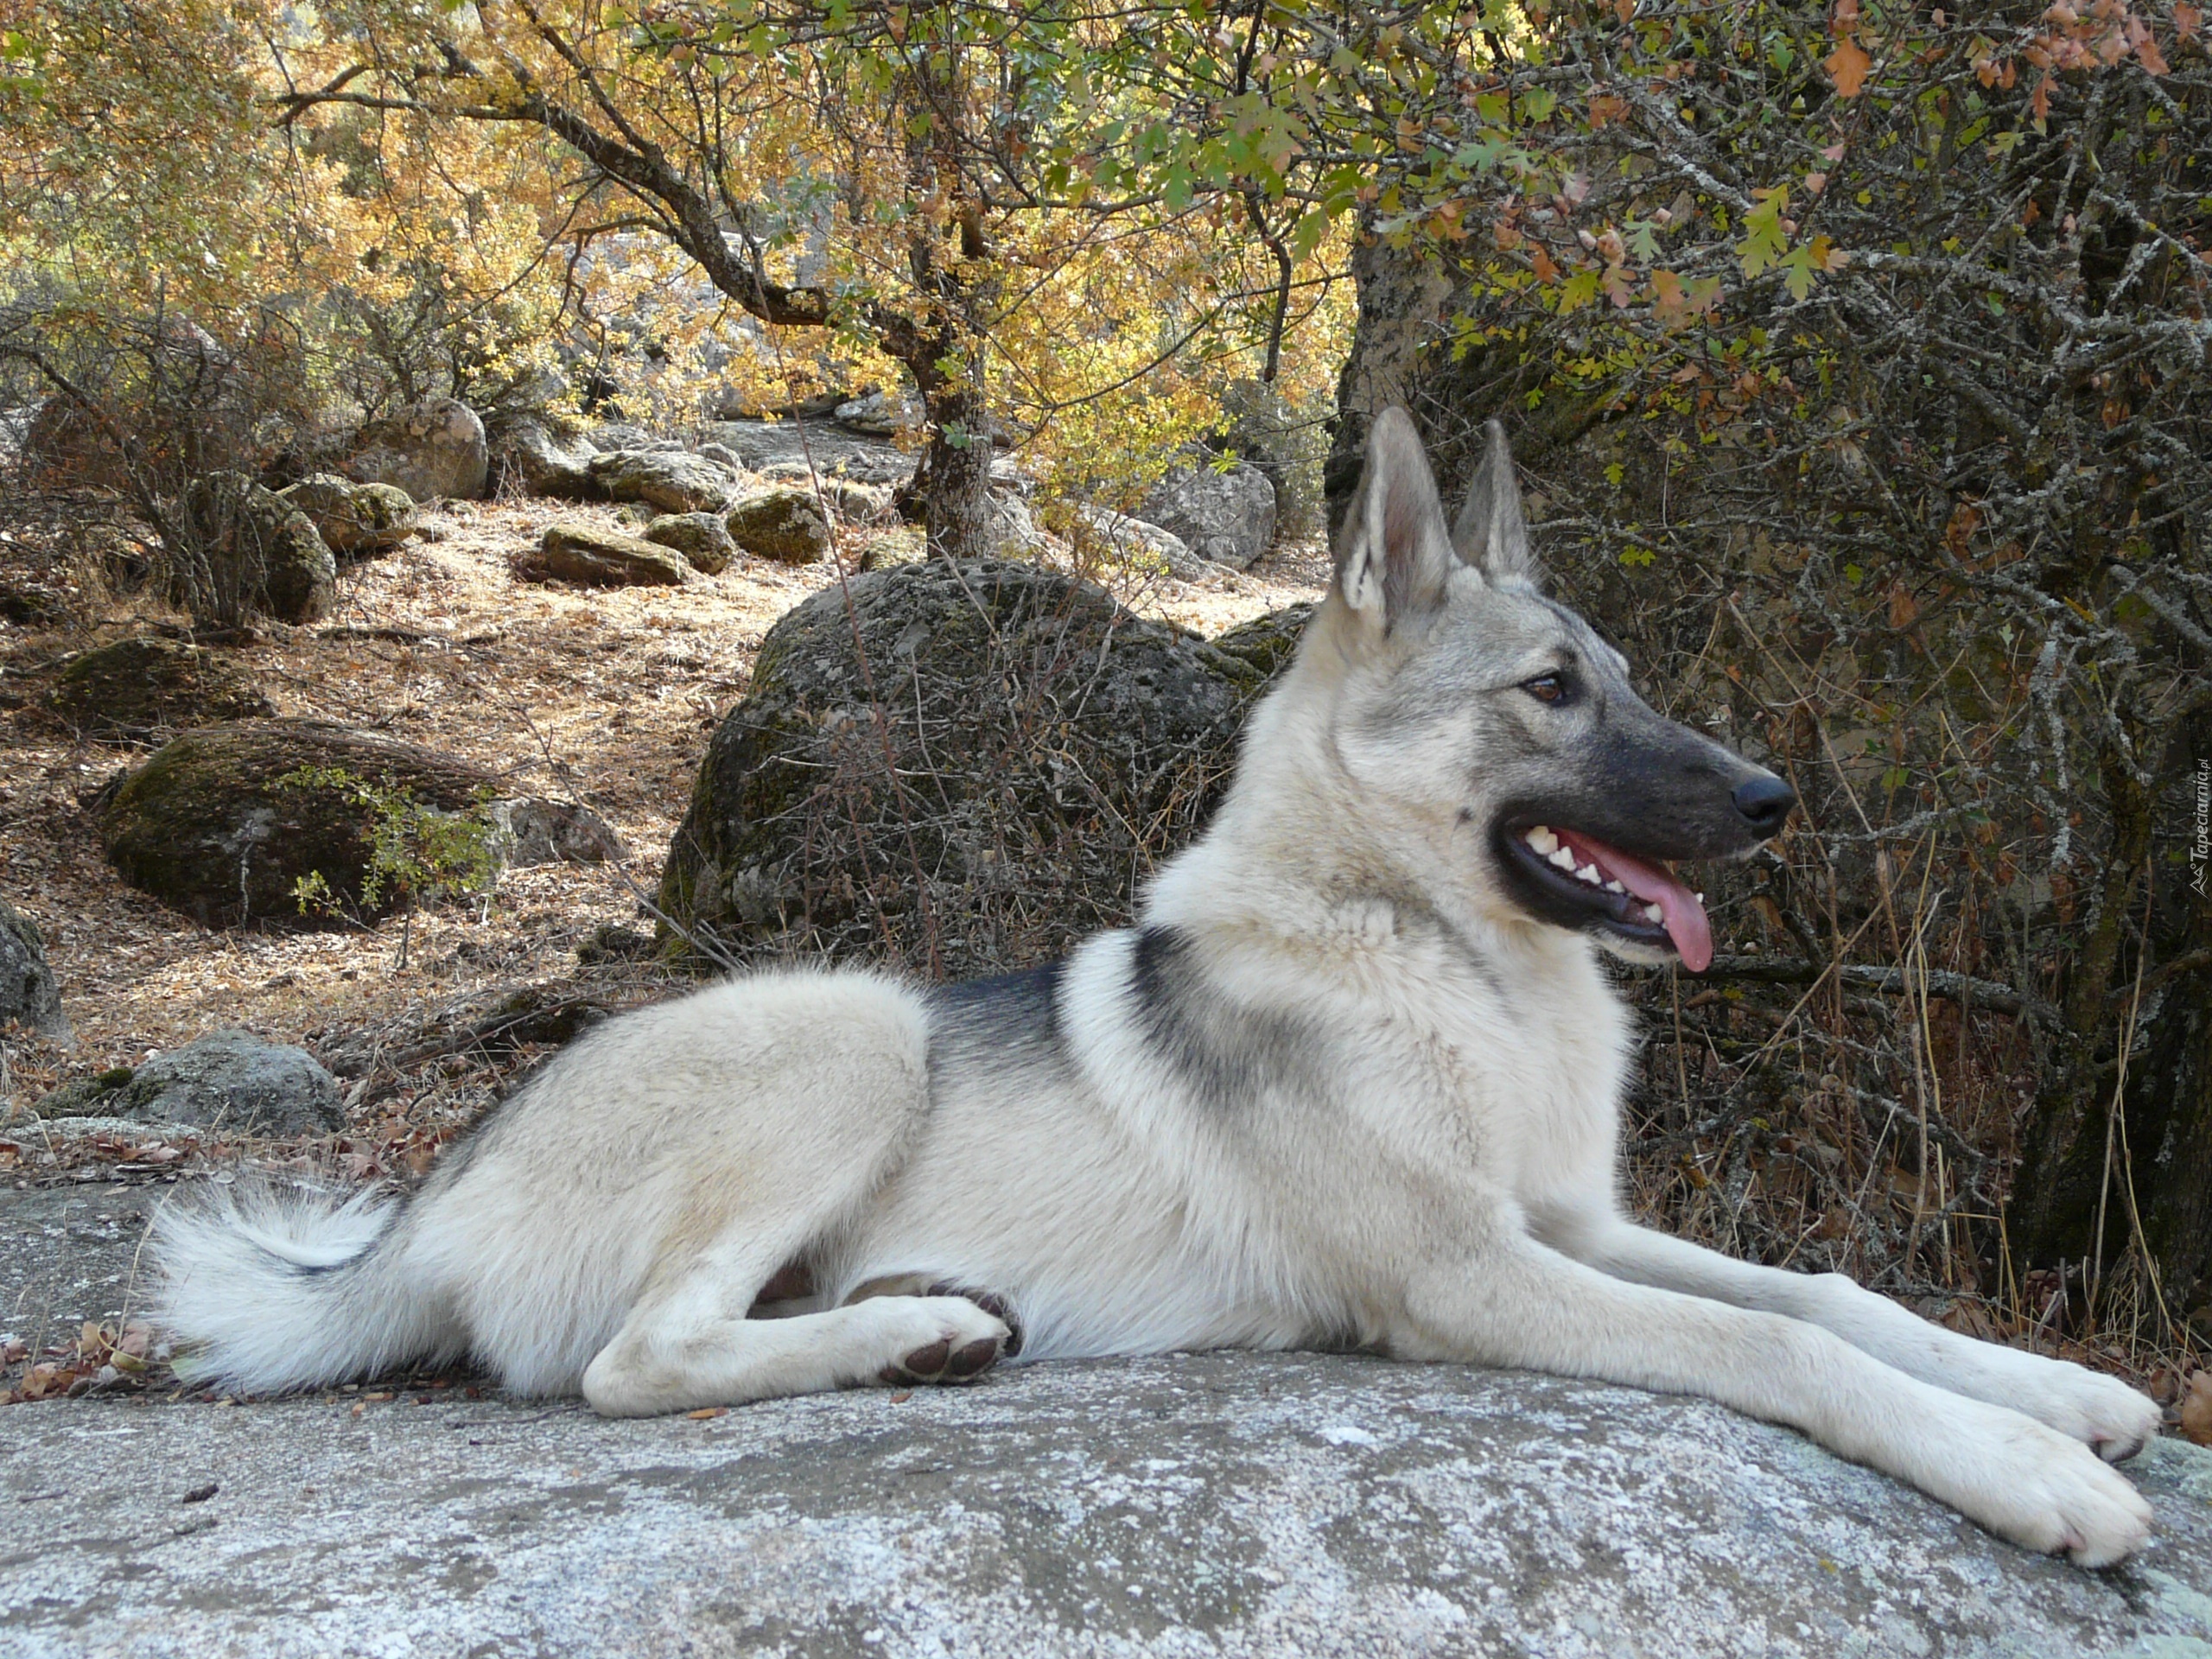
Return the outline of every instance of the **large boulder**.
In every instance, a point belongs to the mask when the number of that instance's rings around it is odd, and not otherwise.
[[[84,734],[138,741],[164,730],[271,715],[276,710],[255,683],[227,658],[208,648],[156,637],[138,635],[74,655],[63,664],[48,699],[48,708]]]
[[[593,481],[607,497],[619,502],[643,502],[670,514],[720,511],[738,497],[741,480],[721,463],[684,450],[620,449],[594,455],[587,465]]]
[[[1210,465],[1172,470],[1156,484],[1133,516],[1172,533],[1201,559],[1241,569],[1248,568],[1267,551],[1274,540],[1278,501],[1274,485],[1260,468],[1243,461],[1218,471]]]
[[[484,494],[488,477],[488,445],[483,422],[471,408],[454,398],[434,398],[364,427],[344,470],[358,481],[394,485],[416,501],[479,499]]]
[[[652,520],[642,532],[644,539],[680,552],[694,569],[709,575],[721,574],[737,556],[739,550],[721,516],[709,512],[664,514]]]
[[[56,1090],[33,1105],[33,1112],[42,1118],[107,1117],[153,1124],[185,1126],[237,1136],[285,1136],[327,1132],[342,1124],[336,1081],[330,1073],[302,1048],[269,1042],[245,1030],[219,1031],[131,1068],[117,1068]]]
[[[518,553],[511,563],[514,575],[527,581],[564,581],[584,586],[680,585],[690,578],[690,566],[680,554],[659,543],[588,524],[563,524],[548,527],[537,547]]]
[[[591,476],[588,464],[599,449],[589,438],[554,420],[523,419],[503,423],[489,435],[489,470],[493,487],[515,489],[524,494],[572,500],[603,499],[603,492]]]
[[[728,508],[724,519],[734,543],[746,553],[781,563],[797,565],[816,563],[828,556],[831,544],[830,524],[813,493],[791,486],[773,485],[750,493]]]
[[[892,943],[915,961],[963,972],[1045,954],[1096,926],[1126,918],[1133,885],[1200,819],[1227,768],[1246,705],[1268,680],[1262,670],[1184,630],[1138,619],[1097,588],[1025,563],[933,561],[861,575],[802,602],[769,632],[757,658],[750,692],[714,736],[664,872],[660,906],[680,927],[741,956],[798,944],[867,954]]]
[[[385,483],[355,483],[336,474],[315,474],[276,493],[278,499],[307,516],[334,555],[346,559],[365,558],[396,549],[415,533],[421,518],[415,501],[403,488]]]
[[[299,884],[319,877],[330,903],[370,918],[390,911],[402,896],[388,878],[372,903],[363,884],[375,865],[378,835],[410,809],[474,816],[491,797],[492,777],[467,761],[372,734],[305,720],[233,722],[185,733],[116,785],[98,810],[97,828],[108,856],[127,881],[208,926],[315,925],[323,912],[302,909]]]
[[[232,626],[257,613],[281,622],[301,624],[324,618],[335,604],[335,560],[310,519],[283,498],[238,474],[216,472],[196,479],[183,495],[178,512],[185,544],[169,550],[174,594],[203,620]]]
[[[65,1043],[71,1040],[71,1027],[62,1007],[56,980],[47,960],[43,938],[36,925],[4,899],[0,898],[0,1033],[16,1025],[48,1039]]]
[[[1827,1455],[1795,1433],[1701,1402],[1543,1376],[1341,1356],[1221,1353],[1003,1366],[968,1389],[855,1389],[668,1418],[609,1422],[575,1402],[467,1398],[461,1388],[315,1394],[218,1410],[150,1393],[0,1410],[0,1502],[20,1518],[0,1585],[0,1624],[22,1653],[279,1659],[315,1654],[881,1656],[889,1659],[2199,1659],[2212,1648],[2212,1452],[2164,1438],[2125,1468],[2153,1507],[2154,1548],[2124,1569],[2090,1573],[2005,1545],[1898,1482]],[[0,1194],[0,1283],[70,1252],[37,1286],[59,1309],[97,1319],[127,1295],[145,1196],[95,1186]]]

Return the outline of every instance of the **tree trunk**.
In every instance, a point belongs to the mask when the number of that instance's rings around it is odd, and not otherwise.
[[[993,451],[980,396],[965,385],[944,385],[925,397],[931,432],[930,443],[901,503],[906,516],[924,524],[931,553],[956,559],[989,556],[996,550],[998,537],[988,492]]]
[[[2183,855],[2154,863],[2158,887],[2152,928],[2153,963],[2193,962],[2145,995],[2148,1045],[2131,1070],[2126,1101],[2127,1125],[2145,1232],[2159,1273],[2161,1289],[2170,1313],[2191,1321],[2199,1342],[2212,1338],[2212,861],[2201,855],[2212,781],[2212,703],[2202,703],[2169,741],[2159,793],[2161,841],[2171,836]]]

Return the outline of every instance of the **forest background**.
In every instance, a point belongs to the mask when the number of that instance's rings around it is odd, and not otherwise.
[[[1769,1261],[1842,1268],[1965,1327],[2178,1377],[2212,1339],[2212,927],[2204,835],[2212,748],[2209,258],[2212,244],[2212,62],[2194,5],[1580,4],[1287,5],[367,0],[0,0],[0,404],[74,423],[87,477],[158,528],[154,553],[189,568],[193,480],[225,469],[294,476],[365,423],[432,397],[458,397],[489,420],[613,413],[654,426],[795,411],[874,387],[909,405],[921,464],[900,505],[943,559],[1001,551],[990,461],[1016,448],[1056,528],[1084,502],[1131,503],[1192,443],[1267,466],[1294,528],[1343,500],[1372,413],[1408,403],[1453,488],[1493,412],[1513,431],[1558,588],[1623,643],[1656,702],[1789,772],[1807,810],[1775,855],[1719,878],[1732,948],[1704,982],[1633,977],[1652,1041],[1635,1103],[1634,1198],[1671,1224]]]

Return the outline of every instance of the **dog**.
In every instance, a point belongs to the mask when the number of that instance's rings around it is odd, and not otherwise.
[[[1669,863],[1743,856],[1779,832],[1796,800],[1783,780],[1644,704],[1619,653],[1541,586],[1511,459],[1496,422],[1464,509],[1449,521],[1411,417],[1394,409],[1376,421],[1324,601],[1283,678],[1255,711],[1217,816],[1149,887],[1134,926],[1089,938],[1064,960],[996,979],[925,988],[866,970],[761,972],[607,1021],[556,1058],[404,1201],[253,1197],[160,1217],[161,1316],[205,1379],[252,1394],[296,1389],[467,1354],[523,1395],[576,1394],[607,1415],[656,1414],[865,1383],[965,1381],[1000,1361],[1216,1349],[1359,1348],[1408,1360],[1528,1368],[1719,1401],[1911,1484],[2010,1541],[2096,1567],[2146,1542],[2150,1509],[2107,1463],[2133,1454],[2160,1421],[2145,1396],[2082,1368],[1961,1337],[1838,1276],[1751,1267],[1637,1224],[1623,1212],[1617,1173],[1631,1023],[1599,955],[1703,969],[1713,952],[1704,907]]]

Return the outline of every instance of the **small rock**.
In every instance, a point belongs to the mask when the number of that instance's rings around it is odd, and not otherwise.
[[[591,479],[613,500],[645,502],[670,513],[721,511],[739,495],[739,477],[716,461],[686,451],[623,449],[594,455],[588,465]]]
[[[590,475],[589,462],[598,449],[588,438],[568,431],[559,423],[531,419],[502,424],[490,437],[490,472],[496,484],[531,495],[571,500],[601,499],[603,493]]]
[[[171,550],[173,563],[181,554],[186,562],[175,570],[175,596],[204,620],[231,625],[251,611],[294,625],[327,616],[335,601],[335,561],[309,518],[273,493],[238,474],[218,472],[194,480],[183,497],[181,516],[193,546]]]
[[[1176,535],[1151,523],[1090,504],[1080,504],[1076,510],[1077,526],[1076,539],[1105,553],[1119,563],[1166,570],[1184,580],[1193,579],[1206,573],[1206,568]]]
[[[527,581],[562,580],[591,587],[642,585],[680,585],[690,579],[691,569],[683,557],[658,543],[588,525],[569,524],[549,526],[537,548],[518,555],[511,564],[515,575]]]
[[[218,1032],[132,1068],[107,1072],[54,1091],[32,1107],[35,1115],[46,1119],[93,1116],[219,1130],[227,1135],[292,1135],[327,1132],[342,1125],[336,1081],[311,1055],[299,1047],[270,1043],[242,1029]]]
[[[823,480],[823,492],[834,511],[841,517],[859,525],[879,526],[895,521],[894,494],[889,487],[855,481],[841,476]]]
[[[72,1041],[72,1030],[60,998],[57,982],[46,959],[43,938],[36,925],[4,899],[0,899],[0,1030],[17,1023],[36,1034],[63,1045]]]
[[[653,955],[657,947],[652,935],[616,924],[601,924],[594,928],[576,948],[575,954],[579,964],[590,965],[607,962],[642,960]]]
[[[276,493],[277,498],[307,516],[334,554],[363,559],[391,550],[404,543],[414,532],[420,520],[416,502],[404,491],[392,485],[378,483],[356,484],[335,474],[317,474]]]
[[[863,482],[835,472],[815,472],[802,462],[776,462],[760,470],[760,476],[772,482],[786,485],[812,499],[818,481],[821,497],[838,517],[857,524],[879,524],[892,521],[893,492],[887,486]]]
[[[474,411],[455,399],[440,398],[424,402],[365,427],[357,437],[354,453],[345,464],[345,471],[356,480],[394,485],[416,501],[480,499],[488,479],[488,446],[484,425]]]
[[[675,440],[656,436],[642,425],[624,422],[607,422],[588,428],[583,435],[599,453],[627,450],[663,452],[681,449],[683,446]]]
[[[626,849],[613,828],[599,815],[585,806],[537,798],[494,801],[489,808],[493,827],[492,849],[501,863],[509,868],[527,868],[557,862],[596,864],[626,856]]]
[[[810,564],[827,556],[830,548],[830,526],[811,493],[791,486],[770,485],[737,501],[725,515],[726,524],[737,546],[747,553],[789,565]]]
[[[694,453],[726,467],[734,476],[742,477],[749,469],[742,454],[725,443],[709,442],[699,444]]]
[[[1239,461],[1223,471],[1206,466],[1178,468],[1159,480],[1133,516],[1174,534],[1198,558],[1240,569],[1248,568],[1267,551],[1274,538],[1277,511],[1275,486],[1258,467]]]
[[[833,416],[837,424],[850,431],[870,436],[889,436],[922,423],[923,411],[908,399],[878,391],[837,405]]]
[[[1312,602],[1301,602],[1237,625],[1215,639],[1215,648],[1249,663],[1271,679],[1287,668],[1317,607]]]
[[[155,637],[128,638],[79,654],[67,660],[48,699],[48,707],[80,732],[99,736],[142,740],[161,730],[266,716],[276,712],[261,691],[227,659],[210,649]]]
[[[643,538],[681,553],[696,570],[715,575],[725,570],[739,551],[722,518],[712,512],[662,515],[652,520],[643,531]]]

